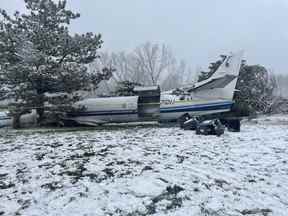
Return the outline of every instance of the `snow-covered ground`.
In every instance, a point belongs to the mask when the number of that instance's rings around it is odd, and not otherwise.
[[[197,136],[194,131],[184,131],[174,127],[145,127],[110,129],[64,132],[26,131],[18,132],[1,130],[0,143],[0,215],[25,215],[29,216],[52,215],[88,215],[122,215],[126,216],[143,215],[258,215],[267,215],[284,216],[288,215],[288,117],[277,116],[275,117],[264,117],[259,120],[243,123],[241,133],[234,133],[226,132],[222,137],[206,136]]]

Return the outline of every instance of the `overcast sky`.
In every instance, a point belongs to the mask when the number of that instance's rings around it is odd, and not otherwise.
[[[194,69],[200,66],[204,68],[220,54],[239,49],[245,49],[245,57],[249,64],[261,64],[277,73],[288,73],[288,0],[203,0],[199,1],[187,0],[101,0],[68,0],[69,7],[81,13],[81,18],[73,23],[72,32],[85,32],[90,31],[103,34],[104,44],[103,50],[113,51],[130,50],[136,46],[147,41],[158,43],[164,43],[170,46],[178,59],[184,59]],[[6,9],[10,12],[17,10],[23,11],[23,0],[0,0],[0,8]]]

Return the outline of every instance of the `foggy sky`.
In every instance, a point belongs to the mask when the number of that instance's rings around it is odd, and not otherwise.
[[[104,45],[102,50],[113,51],[131,50],[138,45],[149,41],[157,43],[164,43],[170,46],[178,59],[184,59],[195,70],[198,66],[204,68],[219,55],[235,50],[244,49],[246,58],[249,64],[261,64],[277,73],[283,73],[288,74],[288,0],[203,0],[199,1],[187,0],[177,1],[173,0],[68,0],[69,7],[81,13],[81,18],[72,23],[72,32],[85,32],[90,31],[103,34]],[[6,9],[10,12],[17,10],[24,11],[23,0],[0,0],[0,8]]]

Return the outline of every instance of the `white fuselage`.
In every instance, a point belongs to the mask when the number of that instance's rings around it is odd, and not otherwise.
[[[70,116],[69,119],[73,120],[81,124],[86,124],[90,125],[116,122],[114,123],[125,122],[134,122],[141,121],[140,113],[138,109],[138,96],[133,96],[129,97],[122,97],[100,98],[87,99],[83,101],[79,102],[79,105],[87,108],[82,112],[78,112]],[[176,120],[185,114],[189,114],[191,116],[198,116],[226,112],[230,111],[233,101],[214,99],[216,100],[192,100],[188,98],[181,99],[179,96],[173,95],[168,95],[166,94],[161,96],[160,107],[160,117],[156,120],[161,121],[172,121]]]

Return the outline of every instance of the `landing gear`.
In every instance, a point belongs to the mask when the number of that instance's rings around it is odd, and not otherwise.
[[[187,113],[178,118],[178,123],[180,127],[180,128],[184,129],[185,125],[184,123],[190,119],[191,119],[191,116]]]

